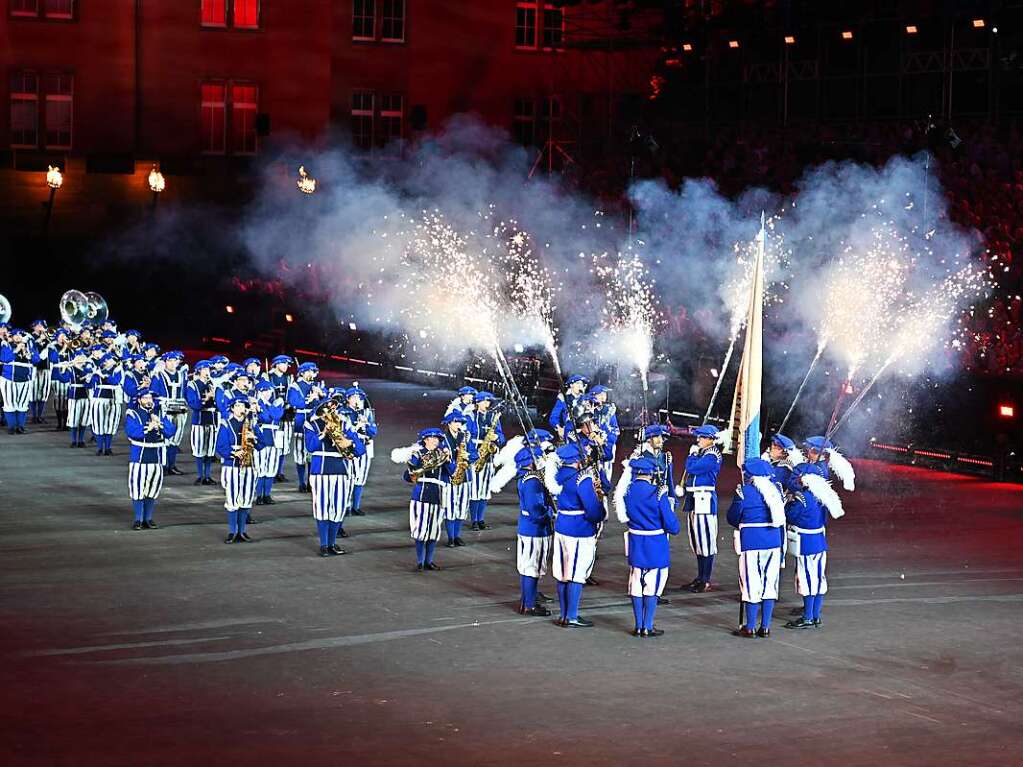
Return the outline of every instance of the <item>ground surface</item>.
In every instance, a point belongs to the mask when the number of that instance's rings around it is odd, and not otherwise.
[[[37,428],[26,437],[0,436],[0,686],[0,763],[7,765],[281,765],[723,764],[960,765],[1021,764],[1023,711],[1023,561],[1023,487],[859,461],[859,489],[846,500],[848,515],[831,527],[830,587],[822,630],[795,632],[776,627],[770,640],[741,640],[729,636],[737,615],[735,558],[723,523],[716,591],[699,596],[673,591],[657,618],[666,635],[656,640],[633,639],[619,526],[608,525],[596,573],[602,585],[585,590],[582,612],[598,624],[591,630],[567,630],[512,612],[518,595],[514,563],[516,501],[508,490],[491,505],[492,530],[467,535],[469,547],[438,550],[439,573],[416,574],[407,525],[407,489],[386,454],[440,414],[449,395],[404,384],[364,381],[378,410],[381,436],[361,518],[351,519],[348,557],[318,559],[309,498],[284,484],[270,509],[257,508],[253,545],[223,546],[225,524],[219,488],[193,488],[194,467],[182,456],[186,477],[168,479],[156,511],[160,530],[133,532],[125,487],[125,443],[119,435],[114,459],[64,447],[65,435]],[[691,580],[695,565],[684,540],[675,540],[672,584]],[[779,618],[796,603],[788,570]],[[719,483],[726,505],[737,477],[732,469]]]

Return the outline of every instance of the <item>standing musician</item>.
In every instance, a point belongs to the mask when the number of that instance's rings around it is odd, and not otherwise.
[[[625,536],[625,552],[630,568],[628,591],[632,602],[635,620],[634,637],[658,637],[664,632],[653,625],[657,605],[668,579],[670,563],[669,535],[677,535],[682,529],[674,510],[674,500],[669,494],[669,486],[660,483],[661,466],[650,456],[642,455],[629,461],[630,476],[629,483],[616,508],[619,520],[628,526]]]
[[[249,410],[248,397],[237,397],[228,404],[228,414],[219,426],[216,443],[216,450],[222,461],[221,484],[225,492],[225,509],[227,513],[228,533],[225,544],[248,542],[252,539],[245,533],[248,516],[255,499],[255,480],[254,457],[257,450],[263,446],[259,431],[254,425]]]
[[[553,435],[545,430],[535,429],[526,435],[526,446],[519,450],[514,457],[517,471],[517,488],[520,512],[517,529],[517,568],[520,578],[520,601],[518,609],[519,614],[543,617],[551,614],[550,610],[538,602],[540,580],[547,571],[547,565],[552,549],[553,527],[556,510],[553,498],[544,484],[544,464],[548,453],[553,452]]]
[[[159,345],[152,343],[145,343],[143,346],[143,355],[147,364],[147,368],[151,374],[155,372],[160,362],[159,356],[161,351]]]
[[[471,386],[463,386],[458,390],[457,395],[449,404],[445,412],[445,415],[457,410],[468,420],[472,415],[475,409],[474,400],[479,391]]]
[[[855,472],[851,464],[827,437],[821,436],[815,436],[806,439],[803,444],[806,454],[806,461],[817,466],[822,470],[822,475],[826,480],[830,480],[832,473],[841,482],[845,490],[851,492],[855,490]]]
[[[255,459],[256,471],[256,505],[271,505],[275,503],[272,497],[272,489],[279,463],[281,452],[278,440],[278,433],[283,412],[283,405],[276,397],[274,384],[266,380],[260,380],[254,388],[255,397],[253,402],[257,423],[264,445],[257,451]]]
[[[667,448],[667,441],[671,434],[668,426],[660,424],[653,424],[644,428],[641,433],[642,443],[635,448],[632,459],[643,457],[650,458],[654,463],[654,471],[653,478],[658,488],[666,487],[668,498],[677,499],[677,490],[674,479],[672,454]]]
[[[304,449],[309,461],[309,484],[312,497],[312,508],[320,543],[319,556],[325,557],[347,553],[337,543],[337,536],[347,537],[343,530],[343,522],[350,503],[354,487],[354,460],[365,454],[365,445],[354,430],[342,404],[341,395],[334,395],[313,404],[303,422]]]
[[[351,513],[355,516],[363,516],[364,512],[360,509],[363,491],[367,481],[371,463],[374,456],[374,439],[378,432],[374,410],[370,405],[365,391],[359,387],[357,382],[344,391],[348,414],[355,430],[366,449],[364,454],[354,459],[354,484]]]
[[[576,400],[582,396],[589,384],[589,380],[584,376],[576,374],[569,377],[566,381],[566,388],[564,393],[559,393],[554,406],[549,417],[549,423],[561,441],[565,441],[567,435],[572,429],[571,419],[577,407]]]
[[[493,459],[498,449],[506,443],[500,419],[500,410],[491,406],[497,398],[490,392],[480,391],[474,397],[475,411],[467,422],[468,431],[471,436],[478,457],[470,466],[468,477],[470,488],[470,504],[469,508],[473,530],[486,530],[485,515],[486,507],[491,495],[490,486],[494,471]]]
[[[471,465],[478,457],[471,437],[466,430],[466,417],[457,409],[453,409],[445,415],[442,421],[444,440],[443,445],[455,459],[455,466],[448,492],[444,497],[444,506],[442,511],[447,537],[446,547],[450,548],[467,545],[460,535],[462,523],[469,519],[470,493],[471,489],[468,481],[468,475]]]
[[[4,403],[8,402],[10,398],[8,387],[8,380],[0,374],[0,424],[7,425],[6,415],[3,411]],[[0,355],[3,349],[9,348],[10,344],[10,325],[6,322],[0,322]],[[2,373],[2,368],[0,368],[0,373]]]
[[[140,355],[134,355],[126,359],[126,371],[122,379],[122,386],[123,398],[129,403],[136,399],[139,391],[144,388],[151,388],[152,378],[147,369],[145,358]]]
[[[728,523],[737,528],[736,545],[740,589],[745,608],[744,624],[732,633],[747,638],[769,636],[774,605],[777,599],[782,555],[780,535],[785,523],[785,508],[780,489],[773,481],[774,471],[769,463],[759,458],[749,458],[742,466],[743,484],[738,488],[727,514]]]
[[[67,402],[68,386],[66,373],[71,364],[71,334],[67,329],[60,327],[55,331],[49,351],[51,371],[51,383],[50,387],[53,394],[53,402],[58,431],[67,430]]]
[[[85,349],[80,348],[72,352],[72,364],[61,377],[68,386],[68,403],[67,426],[70,431],[70,448],[85,448],[85,433],[90,424],[91,401],[89,397],[89,386],[94,371]]]
[[[51,353],[53,349],[52,341],[45,320],[36,320],[31,323],[30,328],[35,346],[39,354],[39,362],[33,369],[30,401],[31,423],[36,424],[43,424],[46,404],[49,398],[51,382]]]
[[[2,368],[0,375],[4,380],[4,397],[3,408],[9,434],[24,434],[31,393],[33,371],[40,361],[40,356],[28,333],[20,329],[13,329],[10,333],[10,343],[0,346],[0,361]]]
[[[248,375],[253,383],[255,383],[263,377],[262,362],[257,358],[251,357],[244,360],[242,364],[244,370]]]
[[[138,355],[142,355],[143,351],[142,346],[142,335],[138,330],[130,329],[125,331],[122,345],[120,351],[120,356],[124,359]]]
[[[594,623],[580,617],[578,613],[583,588],[592,571],[595,560],[598,529],[606,517],[605,506],[599,495],[599,481],[591,471],[584,471],[580,446],[576,444],[565,444],[556,451],[557,461],[545,465],[545,485],[556,501],[557,514],[554,530],[552,573],[556,582],[561,613],[555,622],[561,627],[591,627]]]
[[[212,472],[213,459],[216,454],[217,422],[216,405],[214,401],[215,388],[211,378],[212,363],[207,360],[202,360],[195,364],[193,379],[186,385],[185,398],[191,412],[190,444],[197,470],[196,485],[213,485]]]
[[[249,379],[242,366],[236,363],[229,363],[222,372],[215,393],[215,401],[220,419],[225,419],[228,415],[232,401],[238,398],[247,399],[249,395]],[[242,379],[240,385],[238,379]]]
[[[106,353],[100,359],[98,369],[94,370],[90,381],[91,407],[91,423],[97,446],[96,455],[112,456],[112,439],[119,426],[119,412],[117,404],[117,397],[121,387],[122,376],[117,357],[112,353]]]
[[[795,466],[806,460],[796,446],[794,441],[781,433],[772,435],[768,449],[761,457],[769,462],[774,469],[774,481],[783,488],[787,488]]]
[[[604,432],[611,455],[610,459],[605,463],[604,470],[609,482],[612,478],[616,448],[621,431],[618,422],[616,404],[609,402],[610,389],[602,385],[596,385],[590,389],[589,393],[593,402],[593,417],[600,429]]]
[[[270,368],[265,377],[275,386],[275,398],[283,406],[283,413],[277,434],[277,446],[280,452],[279,462],[274,480],[278,482],[285,482],[289,481],[284,472],[285,461],[292,448],[295,431],[294,427],[295,409],[288,402],[288,391],[294,379],[288,371],[293,362],[288,355],[278,355],[272,359]]]
[[[160,415],[155,405],[153,392],[148,387],[139,390],[127,413],[124,429],[130,445],[128,472],[128,488],[134,511],[133,530],[154,529],[157,525],[153,518],[155,504],[163,485],[166,439],[172,435],[175,427],[168,417]]]
[[[683,483],[675,489],[678,495],[684,494],[683,510],[686,514],[686,518],[689,541],[697,560],[697,576],[693,581],[682,588],[696,593],[711,591],[711,578],[714,560],[717,552],[718,518],[716,483],[722,464],[722,454],[717,446],[718,432],[713,426],[704,425],[691,430],[696,437],[696,444],[692,446],[686,460]]]
[[[183,365],[184,355],[181,351],[168,351],[162,355],[163,368],[155,373],[151,387],[160,401],[162,414],[170,418],[175,427],[175,433],[168,439],[166,473],[179,476],[185,473],[176,466],[176,460],[188,421],[189,408],[184,394],[187,384],[187,366]]]
[[[433,560],[436,544],[440,536],[441,511],[445,503],[445,496],[449,491],[451,477],[456,469],[455,458],[444,445],[444,432],[438,428],[427,428],[419,432],[417,444],[413,447],[402,478],[413,485],[409,508],[409,520],[411,537],[415,542],[417,561],[417,572],[440,570]]]
[[[307,477],[308,459],[305,445],[304,422],[313,404],[322,400],[326,393],[325,387],[317,380],[319,370],[315,363],[307,362],[297,366],[297,380],[289,386],[287,399],[288,403],[294,410],[294,425],[295,435],[293,443],[293,456],[298,478],[298,492],[309,492]]]

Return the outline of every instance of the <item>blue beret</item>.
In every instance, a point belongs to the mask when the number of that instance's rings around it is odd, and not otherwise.
[[[243,366],[247,367],[251,364],[256,364],[261,366],[262,362],[257,358],[251,357],[243,360]]]
[[[692,428],[691,433],[697,437],[716,439],[718,434],[718,430],[714,426],[706,425]]]
[[[41,319],[33,320],[29,325],[30,328],[34,328],[37,326],[41,325],[45,328],[47,324],[46,321]]]
[[[297,371],[300,375],[308,371],[317,371],[318,373],[319,368],[315,363],[311,362],[305,362],[298,366]]]
[[[442,430],[436,427],[432,427],[421,430],[418,435],[418,439],[422,441],[429,437],[435,437],[441,439],[445,438]]]
[[[169,351],[162,355],[163,360],[173,359],[184,360],[184,356],[183,352],[177,350]]]
[[[79,327],[82,329],[92,329],[96,324],[91,320],[87,319],[83,320]]]
[[[463,386],[457,392],[459,396],[470,394],[475,396],[478,392],[478,390],[471,386]]]
[[[611,390],[606,386],[598,384],[592,387],[589,391],[590,395],[595,395],[608,392]]]
[[[657,436],[666,437],[666,438],[670,436],[670,429],[665,425],[657,424],[653,424],[643,428],[642,438],[645,441]]]
[[[105,330],[100,333],[100,337],[106,339],[112,338],[116,338],[117,334],[111,330]],[[155,344],[149,344],[148,346],[155,346]]]
[[[742,469],[747,476],[773,476],[775,470],[768,461],[760,458],[749,458],[743,464]]]
[[[224,368],[222,372],[226,375],[235,375],[239,373],[244,371],[240,364],[234,363],[228,363]]]
[[[135,329],[130,329],[125,331],[124,336],[134,336],[137,338],[141,338],[142,335],[141,332]]]
[[[486,391],[480,391],[476,393],[474,398],[476,402],[487,401],[492,401],[496,399],[495,395],[493,393]]]
[[[210,358],[210,363],[215,364],[227,365],[230,361],[228,357],[224,355],[216,355]]]
[[[535,461],[543,456],[542,451],[536,447],[531,448],[523,448],[518,451],[514,458],[517,468],[522,469],[527,468],[533,465]]]
[[[54,334],[54,337],[66,336],[70,335],[69,331],[65,328],[61,327],[56,330]]]
[[[233,408],[234,404],[241,403],[248,407],[249,403],[249,398],[246,396],[236,396],[231,398],[228,402],[228,409]]]
[[[582,461],[581,451],[580,447],[574,443],[568,443],[558,448],[556,453],[559,459],[567,463],[576,463]]]
[[[566,386],[569,386],[577,382],[582,382],[587,386],[590,380],[583,375],[575,374],[569,377],[566,381]]]
[[[265,380],[261,380],[260,382],[256,384],[255,389],[256,392],[267,390],[275,390],[275,386],[269,381]]]
[[[210,360],[199,360],[195,365],[193,369],[196,371],[212,368],[213,364]]]
[[[0,322],[0,328],[8,329],[11,327],[9,322]]]
[[[549,431],[542,429],[534,429],[526,434],[526,440],[535,445],[546,441],[547,442],[553,441],[554,437]]]
[[[147,395],[153,395],[154,393],[151,388],[147,387],[141,387],[136,392],[136,400],[141,398]]]
[[[289,365],[292,364],[292,359],[287,355],[277,355],[271,361],[273,365],[285,363]]]
[[[820,452],[824,450],[832,448],[833,444],[826,437],[820,436],[814,436],[808,438],[804,441],[804,445]]]
[[[158,352],[160,352],[160,346],[154,343],[147,343],[143,345],[143,351],[152,349]],[[106,334],[111,334],[116,338],[116,334],[112,334],[113,331],[104,331],[101,337],[111,337]]]
[[[772,436],[771,440],[773,444],[776,444],[780,447],[786,450],[791,450],[796,447],[794,441],[786,436],[779,433]]]
[[[357,386],[353,386],[344,390],[344,395],[346,398],[354,396],[358,396],[364,399],[367,399],[366,392]]]
[[[456,410],[453,410],[442,418],[442,424],[447,424],[454,422],[466,423],[467,421],[466,417],[460,412]]]
[[[653,458],[644,456],[630,460],[629,465],[634,474],[652,474],[658,470],[657,462]]]
[[[119,361],[118,357],[113,354],[107,353],[102,356],[99,361],[102,363],[115,362]]]
[[[106,347],[101,344],[94,344],[89,347],[89,352],[101,352],[101,353],[106,351]],[[21,332],[19,331],[11,331],[14,332]]]

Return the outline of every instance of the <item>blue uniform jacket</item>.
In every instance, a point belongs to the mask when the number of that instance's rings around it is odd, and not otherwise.
[[[658,487],[646,480],[633,480],[626,491],[624,501],[628,522],[628,561],[631,566],[645,569],[664,568],[670,565],[668,534],[677,535],[681,529],[680,522],[674,511],[672,502],[667,493],[660,494]]]
[[[481,413],[477,411],[471,415],[467,423],[467,430],[471,436],[474,444],[478,447],[484,438],[487,432],[493,424],[496,418],[496,435],[498,448],[503,446],[506,442],[499,415],[491,411],[485,413]]]
[[[615,405],[611,403],[602,406],[594,412],[594,417],[601,428],[607,436],[607,444],[613,449],[619,439],[621,431],[618,422]]]
[[[367,441],[374,439],[378,432],[378,428],[375,419],[375,414],[372,408],[366,407],[358,410],[347,408],[347,412],[352,424],[359,426],[356,430],[362,440]],[[360,419],[362,422],[360,426]]]
[[[216,406],[213,401],[203,402],[205,398],[213,387],[212,382],[206,382],[199,379],[193,379],[187,386],[185,390],[185,399],[191,411],[191,424],[197,426],[210,426],[216,424]]]
[[[72,366],[68,368],[66,384],[67,382],[69,386],[68,393],[68,400],[88,399],[89,383],[93,374],[93,370],[91,366],[87,364],[83,367]]]
[[[124,429],[130,443],[129,461],[133,463],[154,464],[164,464],[164,447],[166,439],[172,437],[175,431],[174,425],[168,417],[160,417],[161,430],[146,432],[145,428],[149,423],[153,411],[140,408],[132,408],[127,411]]]
[[[828,547],[824,530],[829,516],[828,512],[812,492],[804,488],[794,494],[786,505],[785,511],[787,523],[793,527],[800,536],[800,546],[799,550],[801,555],[810,555],[827,551]]]
[[[283,405],[276,403],[272,400],[266,404],[259,400],[259,410],[256,417],[259,430],[265,443],[271,445],[275,443],[277,433],[283,412]]]
[[[314,398],[310,393],[316,382],[311,383],[301,380],[296,380],[290,386],[287,393],[287,402],[295,411],[294,422],[296,431],[302,429],[311,404]]]
[[[558,513],[555,524],[555,531],[566,536],[583,538],[596,536],[599,524],[605,519],[606,512],[594,490],[593,479],[587,475],[581,476],[579,470],[566,466],[558,469],[555,480],[563,488],[557,499]]]
[[[122,378],[122,388],[126,399],[130,402],[135,400],[138,391],[142,386],[142,378],[148,374],[142,373],[136,373],[133,371],[128,371]]]
[[[456,456],[457,450],[460,444],[465,443],[468,456],[470,463],[475,462],[478,457],[478,452],[477,448],[468,432],[464,431],[460,432],[456,439],[445,427],[444,434],[445,444],[441,446],[446,446],[452,456]]]
[[[238,461],[231,454],[232,449],[240,444],[240,435],[243,422],[230,417],[225,417],[218,430],[216,442],[216,452],[221,457],[224,466],[239,467]],[[252,431],[257,436],[254,450],[273,445],[272,440],[268,443],[263,437],[259,428]]]
[[[771,522],[771,513],[760,491],[752,483],[747,483],[737,492],[727,513],[727,519],[730,525],[740,529],[740,547],[742,551],[773,549],[781,547],[780,527],[770,526],[753,526]]]
[[[324,425],[322,419],[312,418],[305,421],[303,428],[305,447],[310,459],[310,475],[347,475],[351,473],[350,459],[342,458],[337,452],[337,448],[326,433],[322,430]],[[344,433],[347,438],[353,441],[353,452],[355,457],[359,457],[365,454],[366,450],[365,444],[353,430],[345,428]],[[328,453],[331,455],[317,455],[317,453]]]
[[[567,432],[570,427],[571,406],[576,398],[570,394],[559,394],[551,411],[549,418],[549,423],[554,431],[559,427],[563,429]]]
[[[0,363],[2,363],[2,377],[13,382],[26,382],[31,380],[33,369],[40,361],[39,353],[31,342],[26,342],[26,354],[16,354],[13,347],[6,344],[0,347]]]
[[[658,469],[657,485],[666,485],[668,489],[668,495],[672,498],[676,498],[674,474],[674,467],[671,453],[667,449],[663,449],[659,454],[655,453],[651,448],[645,445],[641,451],[641,456],[652,458],[657,465]]]
[[[95,370],[90,380],[90,387],[93,397],[100,399],[116,399],[116,393],[121,385],[122,376],[121,371],[115,368],[109,371]]]
[[[412,491],[411,500],[423,503],[438,505],[442,504],[442,485],[447,485],[455,469],[455,461],[453,457],[450,461],[422,475],[421,479],[415,482]],[[410,458],[406,469],[403,473],[403,479],[407,482],[413,482],[410,471],[417,469],[422,465],[421,456],[417,453]]]
[[[530,537],[545,537],[551,535],[551,524],[554,518],[554,510],[549,501],[549,497],[545,490],[541,475],[534,471],[526,471],[519,474],[517,482],[517,487],[520,505],[520,512],[518,524],[518,535]]]
[[[179,368],[174,374],[164,371],[156,374],[153,378],[151,387],[154,393],[160,398],[185,399],[185,389],[187,381],[187,375],[185,369]]]
[[[687,512],[692,511],[694,507],[694,497],[688,490],[692,488],[700,487],[715,488],[722,464],[722,455],[714,446],[688,456],[685,463],[686,479],[685,486],[687,490],[684,502],[683,510]],[[716,490],[711,494],[711,513],[716,515],[718,511],[718,502]]]
[[[247,391],[246,393],[232,387],[228,389],[220,388],[216,390],[214,399],[216,404],[217,410],[224,420],[230,418],[230,403],[237,398],[243,398],[247,400],[255,394]]]

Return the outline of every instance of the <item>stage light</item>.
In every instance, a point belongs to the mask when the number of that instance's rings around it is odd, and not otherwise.
[[[977,29],[984,28],[986,24],[985,20],[981,18],[972,20],[972,26]]]
[[[685,52],[692,52],[693,48],[692,44],[688,43],[684,43],[682,46],[682,50]]]
[[[1010,404],[1001,404],[999,407],[999,415],[1004,418],[1014,418],[1015,414],[1015,410],[1014,405]]]
[[[234,306],[232,305],[227,305],[226,304],[225,309],[228,314],[234,314],[235,310]]]
[[[792,45],[796,43],[796,39],[793,35],[788,35],[784,37],[784,43],[788,45]]]
[[[293,315],[287,312],[284,316],[286,322],[291,323],[294,321]]]
[[[46,176],[46,180],[47,184],[51,189],[56,190],[62,186],[63,178],[58,166],[48,166],[48,170]]]
[[[842,31],[841,36],[843,40],[853,40],[853,32],[850,30]]]
[[[910,35],[914,35],[918,33],[918,28],[914,25],[907,25],[905,28],[906,33]]]
[[[738,40],[731,40],[728,42],[729,48],[733,49],[737,49],[740,47],[739,42]]]

